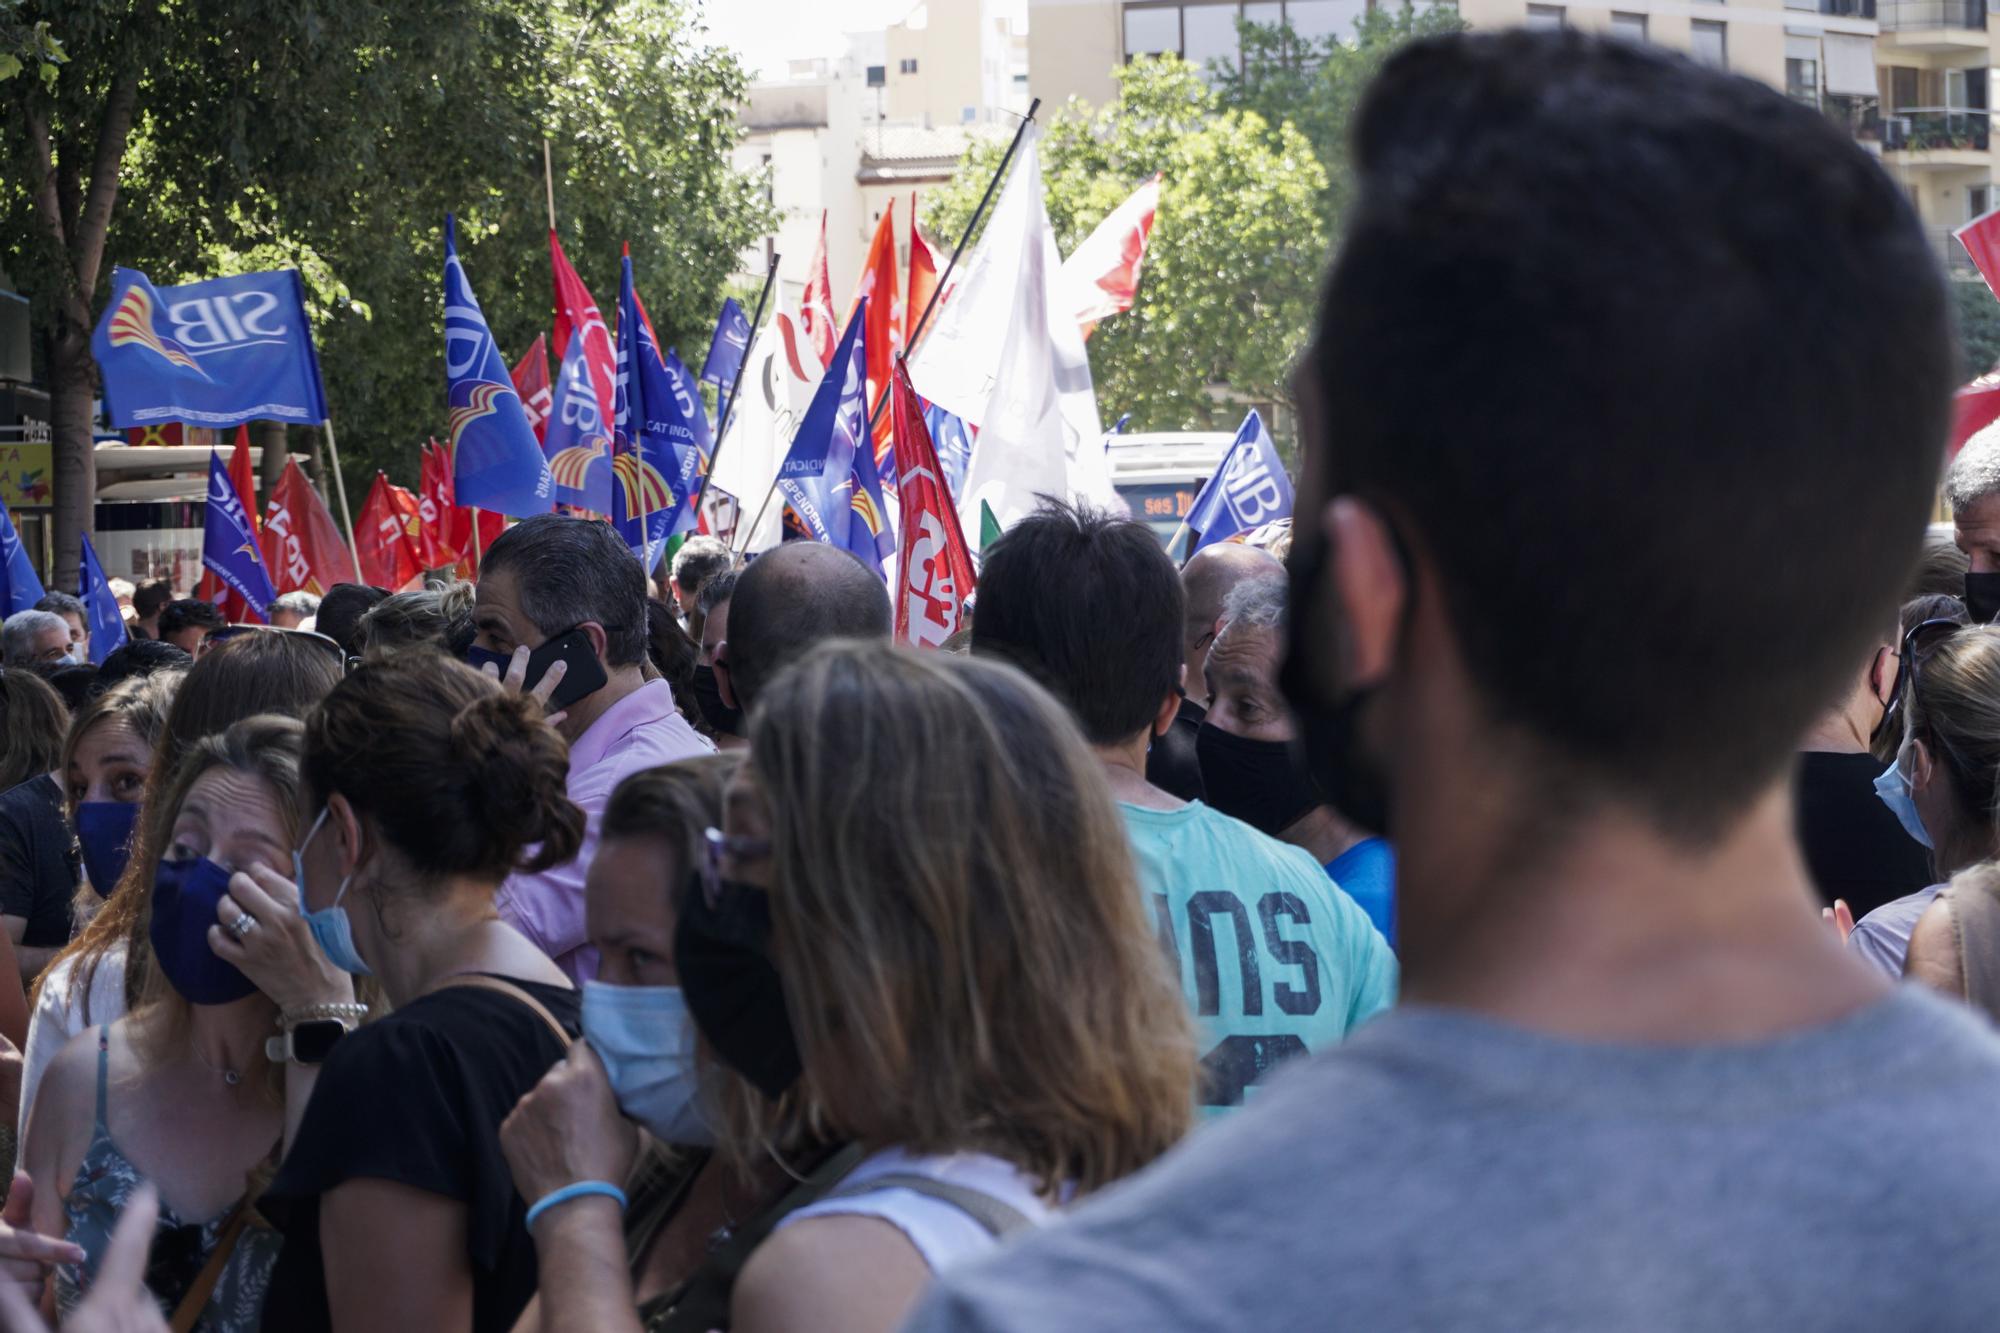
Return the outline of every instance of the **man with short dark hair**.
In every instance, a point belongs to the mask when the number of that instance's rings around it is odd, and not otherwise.
[[[63,592],[47,592],[34,605],[34,609],[59,615],[69,626],[70,660],[80,663],[89,663],[89,613],[80,598]]]
[[[107,655],[99,670],[95,687],[96,692],[101,694],[125,680],[143,678],[163,669],[186,669],[192,665],[193,657],[184,651],[160,640],[134,638]]]
[[[765,683],[820,641],[835,638],[889,638],[894,624],[885,584],[853,554],[828,544],[808,541],[788,542],[752,561],[739,575],[728,607],[727,638],[715,641],[712,660],[723,703],[748,713]]]
[[[161,613],[158,620],[159,638],[197,658],[203,654],[208,634],[226,627],[227,622],[215,605],[204,600],[189,598],[172,601]]]
[[[971,651],[1018,665],[1066,704],[1102,764],[1130,835],[1140,880],[1203,1036],[1205,1107],[1241,1106],[1249,1090],[1286,1059],[1329,1047],[1394,999],[1396,962],[1360,907],[1334,885],[1312,857],[1200,802],[1186,802],[1150,784],[1144,775],[1149,744],[1169,726],[1181,701],[1183,600],[1179,574],[1147,527],[1100,513],[1046,502],[983,552]]]
[[[727,640],[730,607],[739,573],[730,569],[703,582],[696,600],[696,617],[699,623],[699,652],[693,683],[697,706],[719,749],[726,750],[746,747],[743,712],[723,702],[714,665],[716,647]]]
[[[1419,40],[1388,58],[1353,125],[1355,195],[1297,382],[1302,450],[1284,686],[1319,786],[1348,819],[1395,841],[1404,1005],[1281,1080],[1248,1109],[1046,1229],[939,1275],[909,1330],[1482,1329],[1987,1328],[2000,1304],[2000,1265],[1940,1258],[2000,1254],[1999,1035],[1961,1007],[1875,975],[1825,925],[1793,833],[1789,784],[1798,738],[1848,681],[1909,579],[1936,488],[1955,378],[1950,300],[1910,200],[1843,128],[1779,92],[1652,47],[1557,30]]]
[[[614,529],[601,522],[549,514],[530,517],[508,528],[485,552],[473,610],[476,637],[467,658],[499,674],[524,669],[532,650],[575,633],[584,637],[606,683],[565,705],[560,729],[570,744],[569,796],[587,815],[584,840],[575,860],[540,872],[514,874],[503,884],[495,902],[502,917],[531,938],[578,982],[595,977],[598,953],[587,945],[584,911],[584,875],[596,846],[600,816],[618,782],[632,773],[713,750],[680,715],[666,680],[645,678],[647,576]]]
[[[2000,616],[2000,421],[1981,429],[1965,442],[1947,471],[1944,492],[1952,514],[1954,543],[1969,561],[1962,592],[1974,623],[1990,623]]]
[[[695,536],[687,539],[672,561],[670,580],[673,594],[684,619],[692,619],[698,612],[697,600],[699,592],[708,580],[728,572],[734,564],[734,557],[729,547],[717,538],[706,536]],[[690,625],[691,630],[698,631],[698,626]]]
[[[156,580],[142,585],[132,595],[132,609],[134,618],[128,627],[133,638],[140,639],[159,639],[159,620],[166,606],[174,600],[172,588],[168,580]]]

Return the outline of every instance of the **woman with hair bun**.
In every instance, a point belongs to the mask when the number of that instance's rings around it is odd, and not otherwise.
[[[261,1208],[285,1236],[263,1326],[291,1330],[507,1330],[535,1291],[536,1256],[497,1135],[501,1119],[564,1053],[579,1027],[579,1001],[563,973],[494,911],[494,891],[516,869],[535,871],[576,855],[585,816],[566,796],[567,750],[533,698],[512,693],[466,666],[425,655],[364,665],[345,678],[307,720],[296,888],[277,875],[236,876],[219,908],[214,947],[281,1000],[287,1068],[287,1153]],[[350,1030],[351,975],[371,975],[391,1008],[385,1018]]]

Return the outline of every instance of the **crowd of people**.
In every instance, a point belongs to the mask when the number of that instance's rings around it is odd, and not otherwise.
[[[106,1330],[732,1330],[1982,1328],[2000,1303],[2000,1159],[1984,1110],[2000,1093],[2000,479],[2000,427],[1969,442],[1942,476],[1955,351],[1943,281],[1907,200],[1838,126],[1778,93],[1654,50],[1563,32],[1433,38],[1391,59],[1359,110],[1354,209],[1295,382],[1302,468],[1288,554],[1218,543],[1178,566],[1144,525],[1054,498],[983,546],[967,631],[935,651],[897,646],[883,573],[836,546],[791,540],[750,560],[697,537],[654,585],[608,524],[547,514],[508,527],[472,582],[289,597],[248,627],[158,584],[131,590],[132,642],[92,668],[82,610],[58,596],[0,626],[0,1118],[18,1165],[0,1217],[0,1328]],[[1925,534],[1941,480],[1955,521]]]

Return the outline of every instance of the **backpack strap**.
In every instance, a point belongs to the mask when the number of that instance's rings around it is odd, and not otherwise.
[[[247,1197],[237,1203],[218,1237],[215,1247],[201,1270],[176,1307],[170,1325],[171,1333],[190,1333],[203,1313],[238,1242],[250,1215],[250,1202]]]
[[[997,1240],[1013,1233],[1032,1228],[1035,1224],[1016,1208],[985,1192],[913,1172],[887,1172],[838,1189],[825,1196],[826,1201],[858,1197],[889,1189],[902,1189],[946,1203],[968,1216]]]
[[[526,989],[508,980],[479,973],[462,973],[448,977],[431,988],[429,993],[452,987],[474,987],[493,991],[510,996],[538,1016],[556,1036],[566,1052],[574,1041],[569,1033],[547,1008]]]

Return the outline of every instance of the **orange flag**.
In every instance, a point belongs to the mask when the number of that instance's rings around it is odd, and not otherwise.
[[[259,541],[276,591],[281,594],[301,590],[321,596],[336,583],[360,581],[349,549],[329,510],[295,461],[288,460],[265,514]]]
[[[356,536],[362,576],[369,584],[395,591],[416,580],[422,572],[411,530],[420,524],[416,498],[406,489],[392,485],[379,470],[357,525]]]
[[[918,324],[936,289],[938,281],[938,266],[917,225],[916,193],[911,196],[910,251],[908,291],[905,304],[903,345],[906,352],[912,348]]]
[[[866,410],[872,413],[889,384],[895,354],[902,346],[903,318],[899,306],[892,198],[879,221],[850,306],[850,316],[864,297],[867,301],[864,335],[867,387]],[[878,461],[891,432],[890,414],[886,411],[875,421],[874,438],[878,447]]]
[[[255,499],[255,486],[246,425],[239,424],[228,468],[230,479],[254,534],[258,527],[258,510]],[[263,617],[254,612],[240,595],[232,591],[212,572],[205,572],[194,594],[197,598],[212,602],[229,623],[263,623]]]

